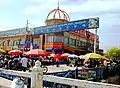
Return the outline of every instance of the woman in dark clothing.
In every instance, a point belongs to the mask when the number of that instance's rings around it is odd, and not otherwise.
[[[56,66],[59,67],[59,61],[60,60],[56,59]]]

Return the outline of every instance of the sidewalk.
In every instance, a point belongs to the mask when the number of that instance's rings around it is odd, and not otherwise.
[[[13,82],[4,78],[0,77],[0,88],[11,88],[11,84]],[[27,88],[26,84],[24,87],[25,88]]]
[[[8,80],[4,78],[1,78],[0,76],[0,88],[10,88],[10,86],[12,82],[13,81]]]

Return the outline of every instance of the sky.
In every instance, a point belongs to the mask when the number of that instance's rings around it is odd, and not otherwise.
[[[60,5],[60,9],[61,9],[65,11],[69,14],[70,18],[71,21],[89,18],[94,17],[99,17],[100,21],[100,26],[98,29],[98,33],[100,40],[100,48],[102,48],[106,51],[107,50],[111,47],[115,47],[115,46],[119,47],[120,45],[120,23],[120,0],[59,0]],[[26,26],[26,20],[29,20],[29,27],[44,26],[45,24],[45,20],[49,12],[57,7],[58,0],[0,0],[0,31],[13,29],[14,28],[21,28]],[[93,32],[94,32],[94,29],[89,30]]]

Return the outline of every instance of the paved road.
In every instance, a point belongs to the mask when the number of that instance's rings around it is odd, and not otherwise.
[[[59,72],[71,70],[75,70],[76,68],[77,67],[72,67],[64,65],[60,65],[60,67],[56,67],[56,65],[52,66],[47,66],[48,68],[48,73],[53,73],[51,72],[55,73],[53,72]],[[78,69],[82,69],[82,67],[78,67]]]

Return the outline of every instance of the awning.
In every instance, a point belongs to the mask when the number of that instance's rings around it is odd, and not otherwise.
[[[55,53],[59,53],[62,52],[62,48],[54,48]]]
[[[52,48],[46,48],[47,53],[48,52],[52,52]]]

